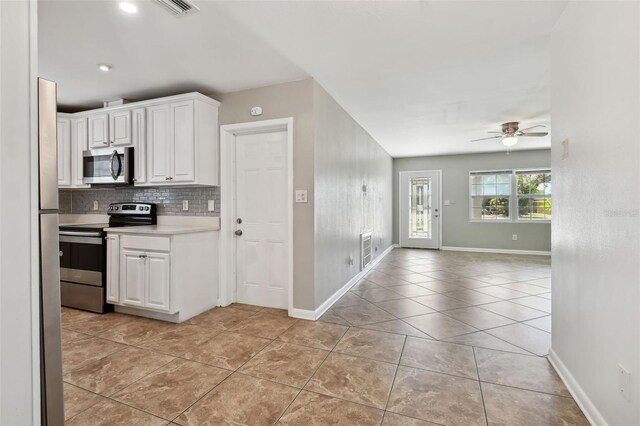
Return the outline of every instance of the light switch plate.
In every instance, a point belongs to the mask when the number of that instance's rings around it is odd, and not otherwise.
[[[214,200],[208,200],[208,211],[214,211],[215,209],[215,204]]]
[[[447,206],[451,205],[451,204],[450,200],[444,200],[444,205]]]
[[[295,202],[298,203],[307,203],[307,190],[296,190],[295,193]]]
[[[96,199],[93,203],[93,210],[98,210],[99,208],[99,203]]]

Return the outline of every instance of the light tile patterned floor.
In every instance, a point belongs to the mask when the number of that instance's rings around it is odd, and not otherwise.
[[[546,359],[550,343],[550,259],[546,257],[406,250],[394,250],[316,322],[290,319],[284,311],[241,305],[213,309],[179,326],[120,314],[97,315],[63,308],[63,341],[66,417],[68,425],[275,425],[510,425],[585,425],[589,424]]]

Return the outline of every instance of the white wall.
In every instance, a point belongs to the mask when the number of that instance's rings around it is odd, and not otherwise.
[[[640,424],[639,404],[640,390],[640,208],[640,107],[640,7],[638,2],[570,2],[559,22],[552,40],[552,164],[554,184],[554,217],[552,225],[553,287],[553,333],[551,357],[574,391],[576,398],[594,424],[628,426]],[[618,392],[617,367],[619,363],[632,373],[632,401],[627,401]],[[563,158],[562,140],[568,140],[568,156]]]
[[[37,343],[38,330],[37,325],[37,299],[33,292],[34,284],[32,270],[32,228],[35,216],[35,207],[32,203],[32,157],[36,157],[32,149],[30,110],[31,95],[30,86],[33,82],[31,75],[30,47],[35,51],[35,28],[29,24],[31,18],[35,24],[35,2],[0,1],[0,425],[24,425],[39,424],[38,375],[33,373],[39,351]]]

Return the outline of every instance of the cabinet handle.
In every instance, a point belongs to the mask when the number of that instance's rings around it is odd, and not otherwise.
[[[143,259],[147,258],[147,255],[139,255],[139,258]]]
[[[173,177],[165,177],[165,180],[173,180]]]

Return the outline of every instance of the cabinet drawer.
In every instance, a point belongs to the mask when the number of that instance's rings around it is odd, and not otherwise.
[[[147,236],[131,235],[123,235],[121,238],[121,247],[139,250],[170,251],[170,238],[166,237]]]

